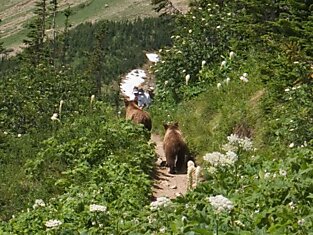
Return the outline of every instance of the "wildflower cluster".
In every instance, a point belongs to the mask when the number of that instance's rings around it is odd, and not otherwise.
[[[214,209],[217,214],[221,212],[230,212],[233,208],[234,207],[232,202],[228,199],[225,197],[221,195],[216,195],[218,196],[210,196],[208,199],[210,203]]]
[[[97,211],[101,212],[105,212],[107,211],[107,207],[105,206],[93,204],[91,204],[89,208],[90,212],[97,212]]]
[[[63,223],[61,221],[53,219],[46,221],[45,226],[48,228],[54,228],[59,226]]]
[[[151,202],[150,207],[151,210],[157,210],[159,208],[169,206],[167,205],[171,204],[171,200],[169,198],[165,197],[160,197],[156,199],[156,201]]]
[[[33,204],[33,209],[35,209],[39,207],[45,207],[45,202],[41,199],[36,199],[34,205]]]
[[[225,166],[234,165],[235,163],[238,159],[238,157],[236,153],[231,151],[229,151],[225,154],[223,154],[219,152],[214,152],[206,154],[203,158],[205,161],[209,162],[211,166],[216,167],[221,166]]]
[[[230,150],[235,151],[239,150],[237,149],[240,148],[241,148],[246,151],[249,151],[253,149],[252,147],[252,143],[251,139],[246,137],[242,138],[235,134],[231,134],[231,135],[227,137],[228,141],[229,142],[225,145],[223,145],[223,149],[226,151]]]

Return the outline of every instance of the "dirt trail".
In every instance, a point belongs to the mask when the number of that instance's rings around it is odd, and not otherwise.
[[[156,145],[155,149],[158,157],[155,175],[154,178],[153,193],[153,197],[156,198],[164,196],[171,199],[175,198],[180,195],[184,195],[187,191],[187,178],[186,174],[177,174],[173,175],[168,173],[169,169],[166,167],[160,167],[160,163],[166,159],[164,155],[162,137],[156,134],[151,134],[151,141],[155,143]]]

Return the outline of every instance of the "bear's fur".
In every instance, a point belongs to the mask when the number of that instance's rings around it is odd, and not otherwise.
[[[163,148],[165,153],[166,161],[166,165],[170,168],[169,173],[173,174],[176,173],[186,173],[187,167],[187,162],[189,159],[189,151],[187,145],[179,128],[178,123],[177,121],[176,123],[172,124],[163,124],[164,127],[166,132],[165,133],[163,143]]]
[[[140,109],[134,100],[130,101],[125,99],[124,101],[126,110],[126,120],[131,120],[135,123],[139,124],[143,124],[146,129],[150,131],[151,131],[152,127],[152,123],[151,118],[148,112],[144,111],[145,110]]]

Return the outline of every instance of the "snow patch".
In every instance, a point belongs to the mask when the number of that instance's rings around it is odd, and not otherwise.
[[[138,69],[134,69],[126,75],[125,79],[121,82],[120,86],[121,92],[131,100],[133,100],[135,97],[133,93],[133,89],[136,85],[137,87],[145,81],[145,79],[147,76],[144,70]]]

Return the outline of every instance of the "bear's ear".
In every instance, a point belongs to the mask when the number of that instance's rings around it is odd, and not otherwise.
[[[175,121],[174,126],[178,128],[179,126],[178,122],[176,122]]]
[[[169,126],[167,123],[163,123],[164,129],[167,130]]]

